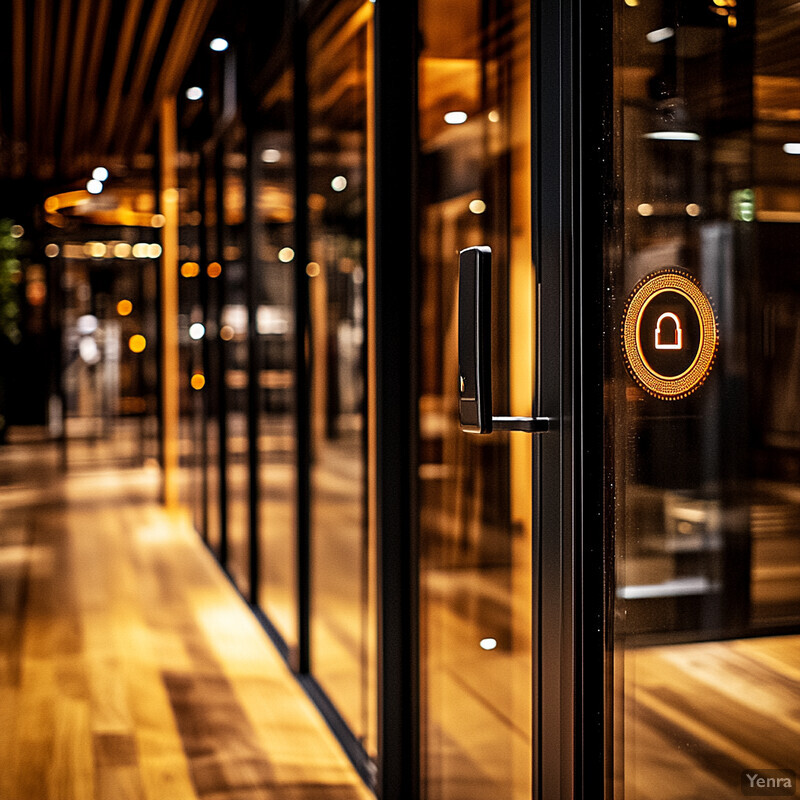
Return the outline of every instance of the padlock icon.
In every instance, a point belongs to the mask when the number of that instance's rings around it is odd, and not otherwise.
[[[682,330],[680,320],[677,315],[671,312],[664,312],[657,320],[655,331],[655,348],[658,350],[678,350],[682,349]],[[662,331],[661,329],[662,323],[665,319],[669,319],[674,322],[675,330],[673,341],[662,342]]]

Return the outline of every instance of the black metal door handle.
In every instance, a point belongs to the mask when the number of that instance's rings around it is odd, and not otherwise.
[[[462,250],[459,255],[458,325],[459,355],[459,413],[461,430],[487,435],[494,430],[507,430],[540,433],[549,430],[551,420],[547,417],[524,417],[492,416],[491,375],[491,247],[477,246]]]

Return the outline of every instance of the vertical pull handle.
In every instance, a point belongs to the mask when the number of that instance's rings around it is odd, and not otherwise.
[[[459,354],[459,413],[461,430],[474,433],[488,434],[495,430],[513,430],[538,433],[548,431],[551,419],[544,417],[492,417],[491,374],[491,247],[477,246],[462,250],[459,255],[458,332]]]

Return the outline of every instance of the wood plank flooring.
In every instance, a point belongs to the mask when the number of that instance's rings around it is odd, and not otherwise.
[[[630,800],[699,800],[707,798],[741,798],[741,772],[759,769],[788,769],[800,773],[800,637],[791,635],[646,648],[625,653],[625,738],[624,795],[618,783],[619,794]]]
[[[9,800],[367,800],[370,796],[317,712],[182,515],[169,515],[155,502],[156,474],[142,470],[74,473],[62,480],[55,452],[43,445],[0,450],[0,799]]]

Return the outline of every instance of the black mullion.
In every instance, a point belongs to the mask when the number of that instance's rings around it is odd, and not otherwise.
[[[254,143],[253,120],[247,117],[245,143],[246,162],[245,171],[245,214],[246,224],[244,250],[246,275],[248,318],[248,395],[247,399],[248,417],[249,519],[249,599],[254,606],[258,604],[260,573],[259,515],[258,511],[259,493],[259,455],[258,440],[260,416],[260,384],[259,380],[260,358],[257,319],[259,288],[255,241],[257,221],[255,197],[255,187],[257,160],[254,156]]]
[[[225,345],[218,332],[216,340],[219,374],[217,378],[218,402],[218,432],[220,540],[218,559],[223,566],[227,569],[228,551],[227,518],[228,514],[227,457],[227,435],[228,429],[227,406],[227,396],[225,376],[227,367]],[[216,220],[214,228],[215,248],[218,261],[224,267],[217,286],[217,328],[219,332],[226,299],[227,271],[223,253],[224,237],[224,138],[216,143],[213,163],[215,182],[215,210]]]
[[[613,204],[607,201],[613,189],[612,154],[613,69],[612,10],[611,2],[577,5],[577,105],[574,126],[579,140],[576,147],[578,169],[576,177],[578,238],[576,250],[574,318],[576,322],[574,375],[575,395],[575,494],[579,501],[575,514],[577,558],[575,572],[576,600],[575,717],[576,721],[574,797],[590,799],[598,796],[598,787],[604,786],[604,797],[611,799],[613,791],[613,739],[604,735],[610,716],[606,714],[606,687],[612,685],[612,650],[606,646],[611,607],[606,575],[611,576],[613,551],[604,503],[604,377],[603,332],[606,240],[613,221]]]
[[[417,223],[415,211],[416,182],[418,13],[416,1],[404,3],[378,3],[375,7],[375,140],[376,257],[375,282],[376,389],[378,624],[378,796],[384,800],[403,800],[420,797],[418,605],[417,540],[417,414],[416,399],[417,339]]]
[[[292,666],[299,674],[308,674],[310,670],[311,555],[310,550],[310,365],[306,356],[306,343],[310,340],[309,289],[306,268],[309,259],[308,180],[308,155],[309,145],[308,128],[307,47],[307,29],[302,20],[296,20],[293,31],[293,134],[295,149],[295,257],[294,261],[295,291],[295,412],[297,457],[296,492],[297,579],[298,645],[292,659]]]
[[[558,420],[551,431],[538,438],[534,448],[534,511],[535,533],[534,556],[534,799],[551,800],[572,796],[574,735],[573,557],[572,446],[574,419],[571,394],[572,192],[572,0],[539,0],[534,5],[533,72],[534,190],[534,261],[537,271],[539,308],[537,346],[537,413]]]
[[[207,229],[207,213],[206,202],[207,180],[205,155],[201,152],[198,172],[199,184],[199,207],[201,218],[199,230],[199,255],[201,270],[199,277],[200,283],[200,302],[204,323],[208,329],[209,311],[209,279],[207,268],[209,261],[206,235]],[[208,467],[208,420],[210,416],[210,405],[208,391],[201,391],[201,417],[202,495],[201,532],[204,543],[208,544],[209,496]],[[206,332],[201,341],[201,354],[204,375],[210,390],[210,342]]]

